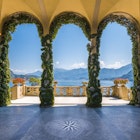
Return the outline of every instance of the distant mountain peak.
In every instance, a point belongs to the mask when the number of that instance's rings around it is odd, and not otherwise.
[[[122,66],[121,68],[115,69],[109,69],[105,68],[100,70],[99,79],[105,80],[112,79],[116,78],[121,77],[124,75],[125,75],[131,71],[132,71],[132,64],[127,64],[129,65]]]
[[[35,72],[26,74],[27,75],[33,75],[41,77],[42,72],[38,70],[36,71]]]
[[[88,80],[88,69],[84,68],[73,69],[69,70],[59,68],[55,68],[54,71],[54,79],[57,80],[76,80],[83,79]],[[132,78],[133,80],[133,73],[132,64],[129,64],[127,65],[117,69],[112,69],[104,68],[100,70],[99,79],[102,80],[110,80],[120,77],[126,77],[131,80]],[[32,77],[41,77],[42,72],[38,70],[36,72],[25,74],[27,75],[20,75],[14,74],[11,70],[11,77],[26,77],[24,78],[29,77],[27,78]]]

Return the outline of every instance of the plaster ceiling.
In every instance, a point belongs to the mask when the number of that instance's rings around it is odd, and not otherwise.
[[[127,13],[131,15],[140,23],[140,0],[0,0],[0,23],[1,27],[5,17],[12,14],[16,12],[23,12],[21,11],[27,12],[32,14],[38,18],[42,24],[45,30],[43,30],[47,33],[49,26],[51,22],[54,18],[57,15],[63,12],[75,12],[80,14],[85,17],[86,17],[89,22],[92,29],[92,32],[95,32],[97,27],[99,23],[104,17],[110,13],[115,12],[123,12]]]

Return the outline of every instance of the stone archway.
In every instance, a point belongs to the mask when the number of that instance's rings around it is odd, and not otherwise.
[[[89,23],[87,19],[79,14],[70,12],[64,12],[66,13],[62,13],[55,17],[50,26],[49,34],[42,38],[42,47],[43,45],[42,51],[43,51],[42,55],[42,59],[43,63],[42,66],[43,70],[41,87],[40,91],[41,107],[52,106],[54,103],[53,86],[52,88],[53,76],[53,66],[52,45],[52,41],[55,37],[57,33],[59,28],[64,24],[72,23],[79,26],[83,31],[86,37],[90,40],[93,35],[91,37],[91,28]],[[101,96],[99,80],[97,79],[98,75],[99,67],[98,58],[98,54],[94,53],[93,52],[93,47],[95,48],[95,46],[88,45],[88,49],[89,53],[88,64],[89,77],[89,81],[87,89],[87,101],[86,105],[89,107],[97,107],[101,106],[102,94]]]
[[[97,49],[99,54],[100,40],[104,27],[105,28],[109,22],[117,22],[117,23],[122,25],[126,27],[129,35],[130,35],[132,43],[133,48],[132,51],[133,56],[132,57],[133,70],[134,80],[134,85],[132,89],[133,98],[130,102],[130,104],[134,105],[136,104],[140,104],[140,58],[139,54],[140,50],[140,41],[139,43],[140,35],[140,30],[137,21],[131,16],[125,13],[118,13],[118,12],[110,14],[103,19],[100,23],[98,27],[97,42]]]
[[[2,29],[2,33],[0,37],[0,71],[0,106],[5,106],[9,104],[10,104],[10,91],[9,87],[10,75],[9,63],[8,56],[8,50],[9,46],[8,44],[11,39],[12,39],[11,34],[11,33],[15,31],[16,27],[18,24],[27,23],[32,23],[36,24],[37,28],[38,28],[39,36],[42,37],[43,32],[43,28],[40,22],[35,16],[30,14],[31,13],[23,12],[18,12],[11,15],[4,19]]]

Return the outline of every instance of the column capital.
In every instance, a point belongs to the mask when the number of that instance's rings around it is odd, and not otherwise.
[[[90,46],[91,50],[90,48],[91,54],[95,54],[96,53],[96,49],[97,45],[96,42],[97,37],[97,33],[93,33],[95,34],[91,34],[90,38],[91,44]]]
[[[52,39],[50,34],[46,34],[48,35],[42,36],[41,40],[42,46],[50,46],[52,41]]]

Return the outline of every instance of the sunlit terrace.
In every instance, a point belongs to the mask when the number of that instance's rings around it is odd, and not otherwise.
[[[0,140],[95,140],[140,140],[140,46],[140,0],[0,0]]]

